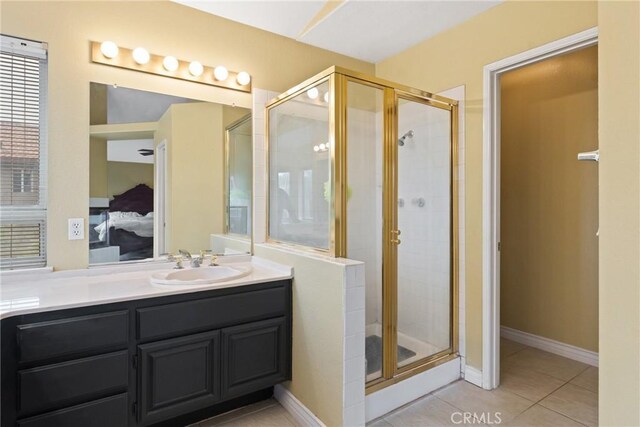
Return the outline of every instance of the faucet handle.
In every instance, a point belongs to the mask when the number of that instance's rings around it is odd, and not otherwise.
[[[211,256],[210,262],[209,266],[218,266],[217,260],[218,256],[217,255],[212,253]]]
[[[192,258],[192,256],[190,252],[186,250],[182,249],[180,249],[179,248],[178,253],[186,259],[191,260]]]
[[[183,257],[180,255],[176,255],[172,257],[171,261],[175,261],[176,263],[176,267],[175,265],[174,269],[182,269],[184,268],[182,262],[183,264]]]

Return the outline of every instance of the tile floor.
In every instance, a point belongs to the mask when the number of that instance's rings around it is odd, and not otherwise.
[[[465,425],[484,425],[489,424],[513,427],[524,427],[597,426],[598,414],[598,369],[585,364],[510,341],[501,339],[501,385],[497,390],[486,391],[465,381],[458,381],[398,409],[368,424],[367,427],[424,427],[459,426],[464,425],[460,413],[484,414],[484,423],[478,421]],[[291,427],[297,425],[289,414],[273,398],[201,422],[190,427],[232,426],[261,427]],[[497,423],[496,412],[500,412],[500,423]]]
[[[597,426],[598,414],[598,369],[582,363],[507,340],[501,339],[501,384],[498,389],[486,391],[465,381],[458,381],[432,393],[369,423],[367,427],[417,427],[465,425],[457,413],[475,413],[486,418],[476,421],[475,425],[498,424],[494,414],[500,411],[501,426],[522,427]]]
[[[274,398],[266,400],[250,405],[204,420],[188,427],[211,427],[215,426],[234,427],[296,427],[297,425],[289,414]]]

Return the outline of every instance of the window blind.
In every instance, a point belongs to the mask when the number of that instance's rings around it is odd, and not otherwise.
[[[46,101],[47,53],[45,44],[1,35],[0,42],[0,269],[31,268],[46,266]]]

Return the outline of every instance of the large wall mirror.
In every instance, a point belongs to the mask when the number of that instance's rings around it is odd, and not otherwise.
[[[89,264],[98,264],[151,259],[183,249],[195,254],[211,248],[211,235],[229,233],[249,239],[251,219],[251,130],[250,109],[95,83],[90,83],[90,193],[89,214]]]

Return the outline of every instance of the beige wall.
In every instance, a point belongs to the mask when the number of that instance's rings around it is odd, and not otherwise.
[[[343,408],[344,328],[345,307],[343,298],[346,276],[344,265],[283,249],[273,245],[254,245],[255,255],[294,267],[293,296],[293,356],[292,363],[294,381],[284,384],[302,403],[328,426],[335,427],[342,425]]]
[[[373,73],[374,65],[306,45],[286,38],[197,11],[171,2],[17,2],[3,1],[0,5],[0,25],[3,34],[49,42],[48,144],[49,157],[48,222],[48,264],[58,269],[82,268],[88,265],[87,241],[67,241],[67,218],[88,217],[89,179],[89,83],[93,81],[196,99],[251,107],[251,96],[232,91],[90,63],[89,58],[89,41],[110,39],[126,47],[145,46],[151,53],[170,54],[186,59],[196,59],[209,66],[224,63],[230,70],[246,70],[252,74],[254,87],[283,91],[312,75],[332,65],[339,65],[369,73]]]
[[[166,213],[167,239],[166,249],[170,252],[175,252],[179,249],[185,249],[193,253],[210,248],[210,234],[223,233],[224,215],[224,146],[223,105],[213,103],[185,103],[172,105],[158,122],[158,129],[154,137],[156,145],[165,140],[167,145],[167,203],[168,209]]]
[[[129,162],[121,162],[107,161],[108,189],[108,196],[111,200],[115,196],[124,193],[139,184],[144,184],[151,188],[154,188],[154,165],[150,164]]]
[[[171,162],[171,178],[170,182],[172,219],[170,251],[175,252],[179,249],[186,249],[193,253],[209,248],[209,234],[223,233],[224,213],[224,187],[223,128],[222,105],[210,103],[174,104],[170,109],[172,117],[172,135],[168,145]]]
[[[466,302],[466,339],[467,363],[476,368],[482,368],[482,128],[483,66],[490,63],[597,25],[597,4],[593,2],[515,2],[508,1],[376,65],[376,75],[432,92],[437,92],[461,85],[466,87],[465,129],[465,174]]]
[[[107,198],[111,199],[116,195],[121,194],[139,184],[145,184],[151,188],[154,188],[154,164],[107,161],[107,141],[103,139],[91,138],[90,145],[90,159],[89,163],[90,175],[90,188],[89,195],[93,198]]]
[[[107,140],[92,137],[90,140],[89,169],[90,173],[90,189],[89,193],[91,198],[107,198],[109,193],[108,188],[107,152]]]
[[[593,46],[573,53],[553,58],[505,73],[501,78],[501,202],[500,223],[501,256],[500,267],[501,325],[598,352],[598,242],[596,234],[598,227],[598,164],[576,161],[576,153],[598,148],[597,46]]]
[[[599,40],[599,144],[602,157],[599,166],[600,202],[600,260],[599,265],[600,297],[600,347],[599,420],[601,426],[640,426],[640,118],[640,6],[639,2],[599,2],[598,13]]]

